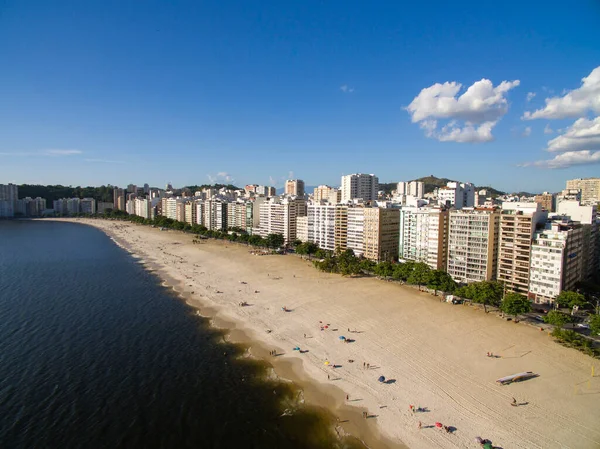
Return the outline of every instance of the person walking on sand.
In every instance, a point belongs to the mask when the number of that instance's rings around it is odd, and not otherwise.
[[[328,380],[330,380],[330,375],[328,374],[327,378],[328,376]]]
[[[518,406],[516,399],[513,396],[512,400],[511,405],[516,407],[517,406]]]
[[[417,426],[420,431],[422,427],[422,422],[420,421],[419,421]]]
[[[346,401],[350,400],[349,399],[349,395],[346,395]]]

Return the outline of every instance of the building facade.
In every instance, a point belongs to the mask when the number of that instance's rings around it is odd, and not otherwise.
[[[332,251],[336,250],[335,243],[335,218],[336,206],[334,205],[309,204],[307,207],[308,231],[308,241],[312,242],[321,248]]]
[[[361,199],[364,201],[373,201],[377,199],[379,183],[378,177],[372,174],[352,174],[341,177],[341,202],[347,202],[356,199]]]
[[[270,234],[279,234],[283,235],[285,243],[288,244],[296,240],[296,218],[300,216],[306,216],[306,201],[298,198],[271,198],[260,205],[260,214],[259,235],[266,237]]]
[[[305,193],[305,188],[304,181],[298,179],[294,180],[286,180],[284,194],[292,196],[303,197]]]
[[[596,204],[600,202],[600,178],[581,178],[577,179],[569,180],[566,183],[566,189],[575,189],[581,191],[581,203],[585,205],[591,205]]]
[[[501,209],[500,222],[497,280],[504,283],[506,290],[523,294],[527,294],[529,290],[531,248],[533,236],[539,226],[544,226],[548,215],[540,203],[504,202]]]
[[[583,250],[584,238],[582,225],[565,219],[566,220],[549,221],[543,230],[539,230],[534,236],[531,253],[529,291],[528,295],[535,303],[552,304],[561,291],[576,289],[576,283],[584,279],[584,264]]]
[[[14,217],[15,213],[16,203],[18,199],[18,186],[13,184],[0,184],[0,218],[9,217]]]
[[[308,216],[304,216],[302,217],[296,217],[296,239],[302,242],[309,242],[308,221]]]
[[[392,261],[397,260],[399,240],[400,218],[400,210],[395,208],[367,207],[363,209],[364,222],[363,223],[363,254],[365,258],[378,262],[383,261]]]
[[[500,214],[495,208],[468,208],[461,210],[451,210],[449,214],[448,249],[447,271],[457,283],[465,283],[494,280],[496,273],[498,254],[498,233]]]
[[[555,195],[551,193],[545,192],[542,194],[534,196],[534,201],[541,204],[542,208],[548,212],[555,212]]]

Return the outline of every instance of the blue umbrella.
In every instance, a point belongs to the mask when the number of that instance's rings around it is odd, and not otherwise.
[[[346,340],[345,336],[339,336],[339,339],[342,340]]]
[[[385,378],[384,376],[380,376],[378,379],[379,382],[385,382]]]

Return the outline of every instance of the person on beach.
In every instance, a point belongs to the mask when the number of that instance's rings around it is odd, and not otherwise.
[[[420,431],[422,427],[422,422],[420,421],[418,421],[418,425],[417,426]]]
[[[328,380],[330,380],[330,376],[328,373],[327,378],[328,376]]]
[[[516,407],[517,406],[518,406],[516,399],[513,396],[512,400],[511,405]]]
[[[346,395],[346,401],[350,400],[349,399],[349,395]]]

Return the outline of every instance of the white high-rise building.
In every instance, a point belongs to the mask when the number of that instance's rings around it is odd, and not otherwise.
[[[475,188],[473,184],[469,183],[448,182],[446,186],[438,189],[438,201],[440,205],[461,209],[465,207],[474,207],[475,199]]]
[[[354,199],[361,199],[364,201],[373,201],[377,199],[379,183],[378,177],[372,174],[352,174],[343,176],[341,177],[341,202],[347,202]]]
[[[286,197],[288,198],[272,198],[260,204],[260,225],[258,234],[265,237],[271,234],[282,234],[286,243],[290,243],[296,240],[296,218],[299,216],[306,216],[306,201],[302,199]]]
[[[142,217],[146,219],[154,219],[154,211],[151,200],[145,198],[135,197],[134,203],[135,215]]]
[[[18,199],[18,186],[13,184],[0,184],[0,217],[13,217],[15,213],[16,203]]]
[[[81,211],[80,204],[81,200],[78,198],[69,198],[71,199],[67,199],[67,213],[70,215],[77,214]]]
[[[318,246],[323,249],[334,251],[335,249],[335,215],[336,205],[309,204],[307,208],[308,225],[308,241],[315,243]]]
[[[424,207],[403,207],[400,211],[400,224],[399,255],[400,259],[427,263],[433,269],[446,269],[447,240],[448,228],[448,211],[440,208]]]
[[[364,254],[364,207],[348,207],[346,210],[347,217],[346,228],[346,248],[353,250],[354,253],[358,258]]]
[[[448,250],[447,271],[456,282],[463,283],[477,282],[494,279],[496,275],[498,252],[498,233],[500,213],[492,208],[468,208],[461,210],[450,210],[449,217]]]
[[[305,242],[309,241],[308,220],[308,216],[301,217],[296,217],[296,239],[302,241],[300,242]]]
[[[567,220],[569,219],[560,219],[547,222],[545,228],[535,233],[531,249],[529,292],[528,296],[536,303],[552,303],[562,290],[574,290],[577,283],[585,278],[583,253],[584,239],[583,225]]]
[[[96,200],[92,198],[83,198],[80,203],[81,213],[92,215],[96,214]]]
[[[424,182],[418,181],[412,181],[408,182],[399,182],[397,185],[397,194],[399,195],[412,196],[416,198],[424,198],[424,193],[425,187]]]

